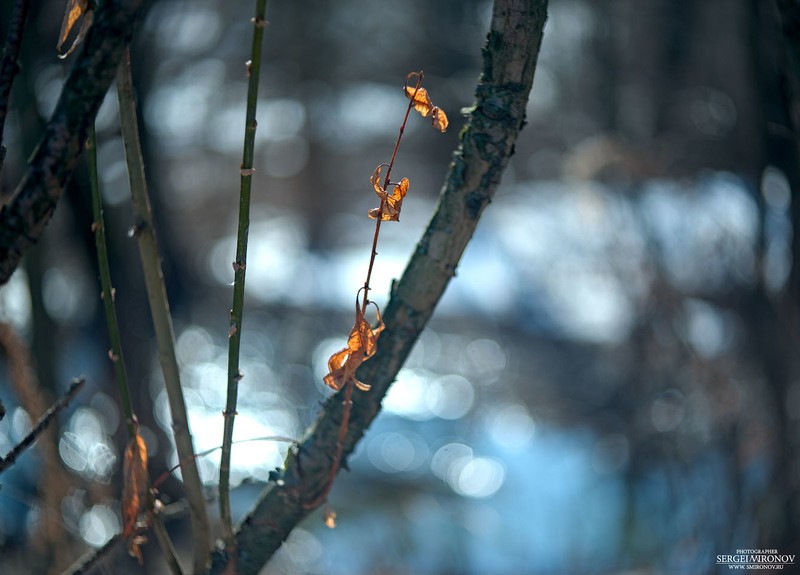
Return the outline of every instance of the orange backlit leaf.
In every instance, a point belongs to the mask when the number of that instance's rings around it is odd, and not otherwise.
[[[437,107],[434,107],[432,111],[432,121],[433,127],[444,133],[448,127],[449,123],[448,119],[444,111]]]
[[[421,87],[417,88],[406,85],[405,90],[406,95],[413,103],[414,109],[420,113],[424,117],[428,117],[431,113],[434,107],[429,97],[427,90]]]
[[[348,338],[347,347],[333,354],[328,361],[329,372],[323,379],[326,385],[337,391],[342,389],[348,383],[352,383],[359,389],[365,391],[369,390],[371,386],[360,381],[356,377],[356,372],[359,366],[374,355],[377,349],[377,339],[384,327],[379,311],[376,305],[377,327],[373,329],[362,312],[357,297],[356,302],[356,320]]]
[[[392,195],[384,192],[378,194],[384,200],[383,205],[383,211],[379,208],[371,209],[368,214],[371,219],[377,219],[379,213],[383,221],[399,221],[399,216],[403,200],[409,188],[409,179],[403,178],[400,182],[395,185]]]
[[[79,19],[83,16],[83,21],[77,36],[65,54],[59,54],[59,58],[64,59],[72,53],[83,40],[93,21],[93,11],[90,9],[88,0],[69,0],[65,12],[56,48],[57,52],[60,52],[70,33]]]
[[[371,182],[377,195],[381,198],[385,197],[385,192],[381,183],[380,182],[381,171],[386,164],[380,164],[375,170],[373,174],[370,178],[370,182]]]
[[[446,132],[449,122],[445,112],[433,104],[426,89],[419,86],[409,86],[409,80],[416,76],[420,82],[422,76],[418,73],[410,73],[406,79],[406,84],[404,88],[405,94],[412,102],[414,109],[420,113],[423,117],[431,117],[433,127],[442,132]]]
[[[123,486],[121,507],[123,523],[122,537],[128,540],[128,549],[131,555],[136,557],[142,562],[141,552],[138,547],[145,540],[135,532],[137,520],[144,507],[148,485],[147,464],[147,445],[138,430],[125,448],[123,464]]]

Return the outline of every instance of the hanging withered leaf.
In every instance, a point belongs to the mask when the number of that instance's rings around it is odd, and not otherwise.
[[[423,117],[431,117],[433,127],[444,133],[450,124],[444,111],[433,104],[426,89],[421,86],[409,86],[409,79],[415,76],[419,76],[419,73],[412,73],[407,76],[404,89],[406,96],[412,101],[414,109],[420,113]]]
[[[138,425],[136,425],[136,433],[125,448],[123,464],[123,486],[121,507],[123,523],[122,537],[128,541],[128,552],[142,563],[143,559],[139,545],[144,542],[144,538],[135,531],[138,518],[144,508],[148,486],[147,463],[147,449],[145,441],[138,432]]]
[[[411,101],[412,99],[414,109],[420,113],[424,117],[428,117],[431,113],[434,107],[425,88],[421,87],[414,87],[406,85],[405,90],[406,95]]]
[[[56,49],[59,54],[59,58],[63,59],[67,57],[81,44],[93,21],[93,10],[90,8],[88,0],[68,0]],[[83,20],[77,36],[66,53],[61,54],[61,49],[75,24],[83,15]]]
[[[404,178],[398,183],[391,183],[388,185],[393,185],[394,189],[391,195],[384,191],[380,181],[380,176],[383,164],[377,167],[370,179],[376,193],[382,201],[382,207],[371,209],[368,211],[369,218],[376,219],[380,216],[382,221],[399,221],[399,217],[403,200],[408,190],[410,184],[408,179]]]
[[[444,133],[448,127],[449,123],[448,119],[444,111],[437,107],[434,107],[431,113],[432,115],[432,121],[433,127]]]
[[[356,377],[356,372],[359,366],[374,355],[377,349],[377,340],[384,327],[379,311],[376,305],[377,327],[372,328],[361,309],[357,296],[356,301],[356,320],[348,338],[347,347],[333,354],[328,361],[329,372],[323,379],[326,385],[337,391],[342,389],[348,382],[352,383],[359,389],[365,391],[369,390],[371,386],[360,381]]]

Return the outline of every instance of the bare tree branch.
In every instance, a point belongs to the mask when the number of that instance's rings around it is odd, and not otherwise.
[[[2,142],[4,129],[13,82],[20,68],[17,58],[19,53],[23,32],[30,6],[30,0],[16,0],[12,11],[2,58],[0,62],[0,172],[1,174],[6,153],[6,149]]]
[[[10,201],[0,209],[0,285],[6,283],[18,265],[25,252],[35,244],[49,220],[82,151],[91,124],[115,75],[125,47],[129,44],[135,22],[143,4],[142,0],[106,0],[97,10],[93,25],[86,38],[82,49],[65,84],[58,102],[39,144],[29,163],[28,169]]]
[[[41,417],[37,423],[25,437],[4,457],[0,459],[0,474],[15,463],[20,454],[30,447],[47,427],[55,416],[69,404],[83,385],[84,379],[74,379],[64,395]]]
[[[547,0],[495,0],[491,26],[483,53],[483,70],[476,92],[476,99],[441,193],[438,207],[392,296],[383,316],[386,327],[379,341],[377,354],[359,370],[359,379],[372,385],[372,391],[357,394],[354,400],[344,452],[348,456],[379,411],[382,399],[431,315],[451,277],[486,205],[491,201],[524,122],[525,110],[533,79],[547,11]],[[214,556],[211,573],[223,573],[232,566],[239,575],[257,573],[279,547],[294,527],[318,505],[336,454],[337,433],[342,417],[342,392],[327,401],[316,422],[308,431],[299,449],[288,458],[282,477],[267,486],[253,509],[236,532],[238,547],[233,555],[218,549]]]

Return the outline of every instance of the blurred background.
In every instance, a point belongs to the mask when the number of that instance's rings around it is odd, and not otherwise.
[[[330,497],[339,525],[330,531],[316,512],[294,532],[264,574],[414,574],[724,573],[714,557],[748,547],[799,552],[798,425],[800,414],[798,291],[792,272],[798,177],[797,147],[787,111],[779,13],[772,0],[552,0],[524,131],[494,202],[489,206],[441,304]],[[412,181],[400,222],[383,226],[372,295],[381,306],[430,217],[478,77],[492,3],[483,0],[323,1],[269,3],[259,108],[240,396],[235,439],[301,435],[330,391],[321,382],[329,355],[343,346],[352,323],[352,303],[365,274],[374,224],[365,215],[377,203],[368,178],[390,155],[407,104],[401,89],[406,73],[422,70],[433,101],[450,115],[451,127],[443,136],[412,115],[393,172]],[[0,423],[0,454],[10,449],[74,376],[86,375],[87,385],[53,429],[0,478],[0,573],[56,573],[119,531],[121,453],[125,438],[99,297],[86,169],[80,167],[43,238],[0,295],[0,397],[9,412]],[[196,448],[207,451],[221,444],[228,329],[252,10],[251,2],[165,0],[151,2],[136,34],[133,57],[146,163]],[[97,116],[101,178],[124,351],[154,478],[177,463],[135,242],[114,91]],[[9,151],[2,174],[2,194],[12,193],[71,66],[56,58],[55,46],[65,2],[45,1],[33,5],[4,139]],[[241,517],[287,451],[287,444],[256,440],[233,447],[234,508]],[[157,546],[149,543],[143,569],[118,545],[98,573],[165,573]],[[219,451],[198,461],[215,515]],[[167,523],[181,550],[189,543],[185,517]],[[166,502],[182,498],[181,481],[171,476],[160,489]],[[5,35],[11,3],[3,3],[0,32]]]

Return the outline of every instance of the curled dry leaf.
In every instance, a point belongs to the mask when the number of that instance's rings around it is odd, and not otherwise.
[[[59,54],[59,58],[63,59],[70,55],[80,44],[91,26],[93,19],[93,12],[89,5],[88,0],[69,0],[65,12],[56,49]],[[73,27],[83,15],[83,20],[78,34],[67,52],[62,54],[60,52],[62,47],[66,41]]]
[[[123,486],[121,507],[123,523],[122,537],[128,541],[128,552],[142,563],[143,559],[139,545],[145,541],[136,531],[137,520],[144,507],[148,484],[147,467],[147,446],[137,429],[136,433],[125,448],[123,466]]]
[[[432,119],[433,127],[444,133],[448,127],[449,123],[448,119],[444,111],[437,107],[434,107],[432,111]]]
[[[412,99],[414,109],[420,113],[424,117],[428,117],[431,113],[434,107],[426,89],[421,87],[413,87],[406,85],[405,90],[406,95],[411,101]]]
[[[360,381],[356,377],[356,372],[359,366],[374,355],[377,349],[377,340],[384,327],[379,311],[376,305],[376,316],[378,324],[376,328],[372,328],[362,312],[357,297],[356,302],[356,320],[348,338],[347,347],[333,354],[328,361],[329,372],[323,379],[326,385],[337,391],[343,388],[347,383],[352,382],[357,388],[365,391],[369,390],[371,386]]]
[[[403,200],[408,190],[410,184],[408,179],[404,178],[398,183],[393,184],[395,189],[391,195],[384,191],[380,183],[380,175],[383,165],[378,166],[370,179],[376,193],[382,201],[382,211],[380,207],[369,210],[368,214],[370,218],[376,219],[380,216],[383,221],[399,221],[399,216],[401,209]]]
[[[420,113],[423,117],[432,117],[432,126],[442,132],[445,132],[449,124],[447,117],[444,111],[433,104],[426,89],[421,87],[408,86],[408,80],[417,73],[409,75],[406,80],[405,91],[406,96],[412,101],[414,109]]]

